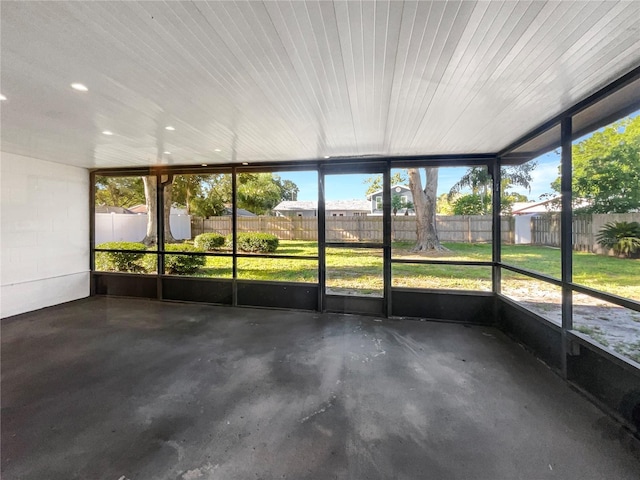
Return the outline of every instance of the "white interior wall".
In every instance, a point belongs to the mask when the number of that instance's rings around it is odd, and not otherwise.
[[[90,287],[89,258],[89,172],[85,169],[2,152],[1,156],[0,209],[0,317],[6,317],[89,296]]]

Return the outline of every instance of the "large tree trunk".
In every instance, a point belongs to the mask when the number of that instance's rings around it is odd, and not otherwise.
[[[173,176],[171,175],[166,177],[164,176],[161,177],[164,190],[164,203],[163,207],[164,219],[164,237],[165,243],[176,243],[177,241],[173,236],[171,231],[170,224],[170,219],[171,207],[173,202],[172,195],[172,190]]]
[[[150,176],[146,177],[142,177],[144,189],[147,211],[147,228],[146,235],[141,242],[148,246],[152,246],[157,244],[157,198],[156,194],[157,186],[156,176]]]
[[[412,250],[413,252],[426,251],[446,251],[448,250],[440,244],[438,237],[436,225],[436,208],[438,176],[438,167],[424,168],[426,176],[426,184],[423,190],[419,169],[415,168],[408,168],[409,184],[413,197],[414,208],[416,215],[416,228],[417,240],[416,244]]]
[[[158,241],[157,231],[158,229],[157,206],[157,185],[156,176],[143,177],[144,188],[147,210],[147,228],[146,235],[142,241],[145,245],[152,246],[157,245]],[[168,181],[163,183],[164,189],[164,203],[163,207],[164,217],[164,227],[165,243],[171,243],[176,241],[171,232],[170,227],[170,213],[172,201],[172,183],[173,177],[169,177]]]

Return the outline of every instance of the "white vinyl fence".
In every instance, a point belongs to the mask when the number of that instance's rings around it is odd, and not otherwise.
[[[128,214],[106,213],[95,213],[95,241],[96,245],[106,242],[121,241],[139,242],[143,240],[146,234],[147,220],[147,214]],[[171,231],[175,239],[191,239],[191,216],[180,214],[171,214],[170,219]]]

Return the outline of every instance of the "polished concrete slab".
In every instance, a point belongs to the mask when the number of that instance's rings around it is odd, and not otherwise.
[[[530,355],[495,329],[457,324],[388,320],[365,317],[164,303],[142,300],[95,297],[7,319],[1,323],[2,479],[16,479],[316,479],[637,479],[640,471],[638,444],[624,430]]]

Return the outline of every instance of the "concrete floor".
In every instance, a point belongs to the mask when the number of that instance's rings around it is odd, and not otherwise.
[[[12,318],[1,323],[2,343],[2,479],[36,479],[300,479],[637,479],[640,475],[638,445],[621,428],[531,356],[495,329],[413,321],[398,322],[363,317],[174,304],[132,299],[92,298]]]

